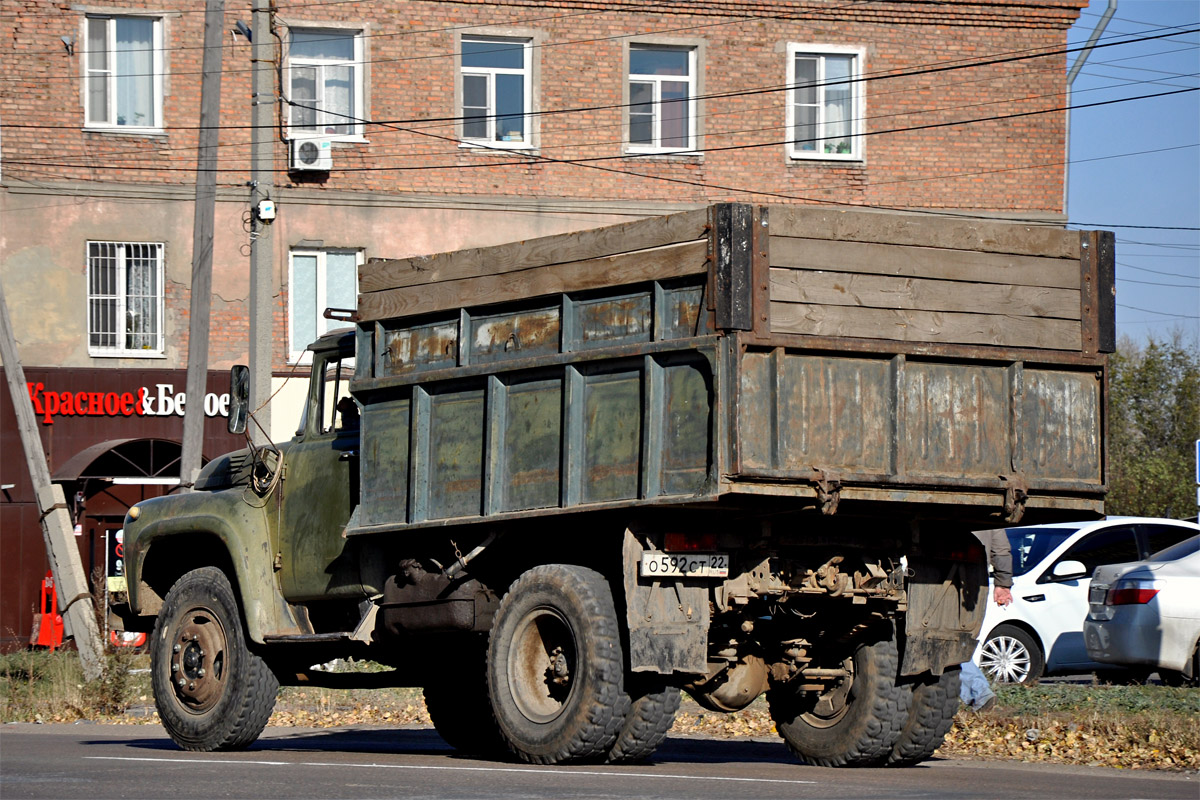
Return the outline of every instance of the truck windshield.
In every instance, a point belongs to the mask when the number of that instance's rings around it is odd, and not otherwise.
[[[1025,574],[1041,562],[1062,543],[1079,529],[1075,527],[1064,527],[1042,528],[1024,527],[1020,528],[1010,528],[1006,531],[1011,545],[1013,565],[1013,576],[1019,576]]]

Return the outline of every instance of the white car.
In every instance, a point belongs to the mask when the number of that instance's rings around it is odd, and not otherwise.
[[[1016,527],[1007,529],[1013,556],[1013,603],[1000,608],[990,592],[974,660],[991,680],[1002,683],[1032,683],[1044,675],[1090,672],[1107,667],[1088,656],[1083,633],[1083,622],[1088,613],[1091,574],[1098,566],[1139,560],[1200,533],[1200,526],[1193,523],[1154,518],[1112,517],[1101,521]]]
[[[1091,583],[1089,614],[1084,623],[1085,642],[1090,657],[1099,662],[1157,670],[1163,682],[1174,685],[1200,685],[1200,537],[1194,537],[1156,553],[1144,561],[1097,567]]]

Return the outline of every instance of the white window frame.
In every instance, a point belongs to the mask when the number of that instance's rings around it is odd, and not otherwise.
[[[160,358],[165,356],[165,289],[164,285],[165,271],[164,259],[166,246],[162,243],[90,240],[86,243],[85,256],[85,281],[87,338],[88,354],[93,357]],[[129,295],[126,289],[128,264],[126,250],[131,246],[155,248],[155,284],[156,288],[155,305],[157,329],[154,333],[155,340],[153,348],[131,349],[125,345],[125,338],[131,333],[127,328]],[[116,269],[114,277],[115,291],[111,293],[93,293],[93,245],[116,247]],[[120,329],[109,331],[97,330],[93,302],[106,299],[116,300],[115,320],[119,321]],[[93,334],[115,335],[120,344],[115,346],[95,345],[91,342]]]
[[[88,13],[83,20],[80,41],[83,45],[81,49],[82,99],[86,129],[135,133],[161,134],[165,132],[163,118],[164,73],[163,18],[159,16],[132,14],[115,14]],[[116,23],[117,19],[148,19],[153,23],[152,46],[152,92],[151,105],[154,118],[145,125],[121,124],[117,121],[118,79],[115,62],[116,46]],[[105,68],[96,70],[90,68],[89,29],[93,20],[105,20]],[[107,99],[106,115],[104,119],[92,119],[88,87],[93,75],[105,76]]]
[[[288,54],[284,77],[288,100],[293,100],[291,70],[295,67],[315,68],[319,70],[328,66],[340,67],[349,66],[353,70],[352,113],[356,120],[347,120],[337,115],[324,120],[325,112],[321,110],[325,81],[322,77],[316,83],[317,97],[315,103],[317,110],[316,130],[309,130],[296,127],[293,122],[297,107],[287,104],[288,139],[324,139],[334,141],[365,142],[363,122],[356,121],[365,118],[366,68],[364,29],[360,27],[347,28],[316,24],[308,25],[293,25],[288,28]],[[296,57],[291,54],[291,38],[292,33],[327,34],[342,37],[353,37],[353,60],[349,60]],[[349,133],[325,133],[320,129],[327,125],[339,125],[350,124]]]
[[[787,49],[787,79],[789,87],[786,104],[787,146],[788,155],[791,159],[806,160],[863,161],[865,157],[864,121],[865,117],[865,93],[862,79],[865,69],[865,48],[848,46],[837,46],[799,43],[789,43]],[[817,92],[818,126],[825,124],[824,111],[826,56],[852,56],[851,81],[851,111],[850,150],[846,153],[828,153],[819,148],[813,152],[797,149],[796,96],[797,89],[796,56],[812,56],[817,59]]]
[[[482,32],[459,35],[456,51],[456,100],[457,132],[461,147],[511,150],[518,149],[535,149],[534,96],[534,65],[533,50],[534,40],[533,36],[505,35]],[[525,139],[520,141],[503,141],[496,138],[497,109],[496,100],[496,76],[501,74],[522,75],[524,100],[523,116]],[[492,42],[509,45],[520,44],[523,52],[523,67],[519,69],[492,67],[465,67],[462,62],[462,41],[483,42]],[[465,97],[464,80],[465,76],[483,76],[488,80],[487,131],[484,137],[466,137],[465,132]]]
[[[293,304],[295,300],[295,256],[316,257],[317,261],[316,290],[316,320],[317,338],[334,329],[347,326],[344,321],[324,319],[323,314],[327,307],[326,284],[327,258],[328,254],[355,255],[355,292],[357,296],[359,270],[364,262],[364,250],[355,248],[295,247],[289,251],[288,276],[287,331],[288,341],[288,364],[310,364],[312,353],[306,349],[311,341],[296,341],[296,332],[293,328]]]
[[[699,70],[701,48],[697,44],[653,41],[633,41],[628,43],[625,53],[624,118],[625,152],[633,154],[684,154],[696,151],[699,146],[700,93]],[[666,82],[686,82],[688,86],[688,144],[683,147],[662,147],[661,83]],[[683,51],[688,53],[688,76],[668,76],[640,74],[632,71],[631,51],[638,49],[661,49]],[[654,106],[652,144],[648,145],[631,142],[631,84],[635,82],[653,83]]]

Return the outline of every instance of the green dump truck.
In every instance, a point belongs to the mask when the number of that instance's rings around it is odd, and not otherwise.
[[[700,210],[512,244],[364,265],[353,327],[315,341],[305,415],[297,437],[279,446],[254,446],[210,461],[192,493],[140,502],[124,522],[129,592],[121,611],[128,629],[151,631],[153,685],[160,719],[180,747],[203,750],[243,748],[260,735],[281,684],[420,686],[438,733],[463,752],[513,754],[532,763],[645,759],[669,731],[683,689],[709,710],[735,712],[765,693],[779,733],[800,759],[819,765],[912,764],[929,756],[941,742],[957,706],[958,664],[970,657],[986,603],[986,558],[972,530],[1103,513],[1106,364],[1114,343],[1112,234],[912,214],[721,204]],[[386,671],[328,673],[311,667],[341,656],[377,661]],[[245,427],[244,369],[234,368],[233,430]]]

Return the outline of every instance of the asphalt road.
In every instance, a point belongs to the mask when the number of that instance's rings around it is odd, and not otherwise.
[[[430,728],[387,729],[360,727],[333,729],[270,728],[250,750],[234,753],[190,753],[177,750],[158,726],[38,725],[20,723],[0,726],[0,797],[105,800],[109,798],[250,798],[260,800],[275,798],[477,798],[491,800],[502,798],[631,798],[637,800],[781,800],[785,798],[1038,798],[1184,798],[1200,798],[1200,777],[1187,774],[935,759],[915,768],[838,770],[804,766],[794,761],[779,741],[672,737],[648,765],[539,767],[512,762],[486,762],[457,757]]]

